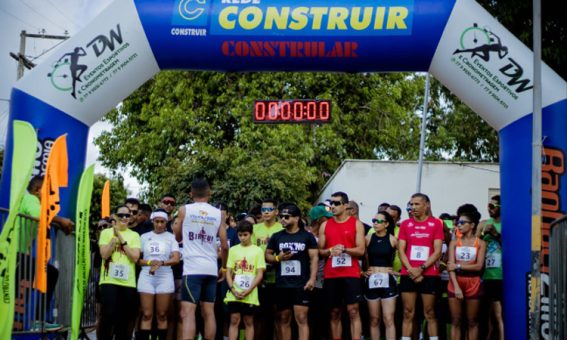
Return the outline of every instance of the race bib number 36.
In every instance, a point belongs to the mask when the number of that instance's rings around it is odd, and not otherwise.
[[[292,260],[288,261],[285,261],[281,262],[281,275],[284,276],[297,276],[301,275],[301,266],[299,261],[297,260]]]
[[[352,266],[352,257],[349,255],[344,253],[339,256],[333,256],[332,259],[332,266],[333,268],[340,267],[348,267]]]
[[[252,285],[254,278],[254,276],[248,275],[242,275],[238,274],[240,275],[235,275],[234,283],[238,288],[242,290],[246,290],[250,288]]]
[[[429,256],[429,247],[425,246],[418,246],[412,245],[411,247],[410,256],[410,260],[417,261],[426,261]]]
[[[164,253],[165,247],[161,242],[151,242],[149,245],[149,251],[150,255],[160,255]]]
[[[389,286],[389,277],[387,273],[373,273],[369,278],[369,287],[370,289],[379,288],[388,288]]]
[[[122,264],[110,263],[109,270],[109,276],[114,279],[126,281],[128,280],[130,267],[124,264]]]

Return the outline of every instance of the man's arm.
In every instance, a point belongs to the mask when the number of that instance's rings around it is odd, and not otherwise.
[[[177,243],[182,241],[182,225],[183,221],[185,218],[185,206],[183,206],[179,209],[177,217],[174,222],[173,225],[172,229],[176,238]]]
[[[314,287],[318,270],[318,253],[319,253],[318,249],[309,249],[310,267],[310,277],[304,288],[304,289],[308,290],[312,290]]]
[[[323,257],[329,257],[331,253],[330,249],[326,249],[326,243],[325,230],[327,222],[326,221],[321,224],[319,231],[318,243],[319,249],[319,255]]]
[[[355,241],[356,243],[356,247],[352,248],[345,248],[345,253],[355,257],[360,257],[364,256],[365,250],[364,225],[358,219],[356,222],[356,237]]]
[[[74,227],[74,222],[68,218],[57,216],[56,215],[53,219],[53,223],[54,223],[59,226],[60,229],[67,235],[68,235],[73,231]]]
[[[229,248],[227,240],[226,225],[225,221],[226,219],[226,214],[225,212],[221,210],[221,224],[219,228],[218,234],[220,239],[221,244],[220,247],[222,268],[226,268],[227,257]]]

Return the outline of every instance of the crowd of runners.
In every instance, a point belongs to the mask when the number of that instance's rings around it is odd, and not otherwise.
[[[502,312],[502,250],[500,242],[500,196],[492,197],[488,206],[489,219],[481,220],[481,212],[472,204],[462,204],[454,214],[432,215],[431,203],[427,195],[416,192],[404,203],[406,219],[399,205],[379,204],[369,226],[358,218],[358,205],[343,192],[336,192],[327,200],[303,212],[295,203],[284,203],[268,198],[248,212],[232,215],[224,204],[209,203],[212,190],[205,179],[194,179],[191,186],[191,203],[178,205],[173,195],[164,194],[157,209],[130,198],[109,217],[99,222],[96,237],[100,257],[94,264],[100,268],[97,300],[99,304],[98,338],[137,339],[377,339],[479,339],[479,311],[487,306],[487,337],[504,340]]]

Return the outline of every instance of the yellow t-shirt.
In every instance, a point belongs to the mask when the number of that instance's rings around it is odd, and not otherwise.
[[[259,269],[265,269],[266,267],[264,253],[260,247],[253,245],[247,246],[245,247],[240,244],[229,249],[227,264],[227,268],[231,268],[234,275],[233,280],[233,287],[238,291],[243,291],[250,287],[257,275]],[[257,286],[245,298],[240,300],[235,298],[231,291],[228,291],[224,301],[225,303],[232,302],[237,302],[250,304],[258,306],[259,304]]]
[[[271,236],[275,233],[284,229],[281,223],[277,222],[270,227],[266,227],[265,223],[255,224],[253,227],[253,232],[251,240],[253,245],[259,246],[265,254],[265,252]],[[274,268],[270,265],[266,271],[264,278],[265,283],[275,284],[276,277]]]
[[[109,260],[103,260],[100,277],[99,284],[112,284],[136,288],[135,267],[135,263],[130,260],[122,249],[120,244],[117,240],[115,248]],[[140,249],[140,238],[139,234],[129,229],[120,232],[124,240],[130,248],[136,248]],[[115,239],[113,228],[108,228],[101,232],[99,240],[99,246],[108,245],[114,237]]]

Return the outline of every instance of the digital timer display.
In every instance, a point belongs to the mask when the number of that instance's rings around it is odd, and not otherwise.
[[[253,121],[256,123],[276,124],[281,123],[325,123],[330,122],[331,116],[331,102],[328,100],[308,100],[301,99],[297,100],[259,100],[255,101],[253,111]]]

